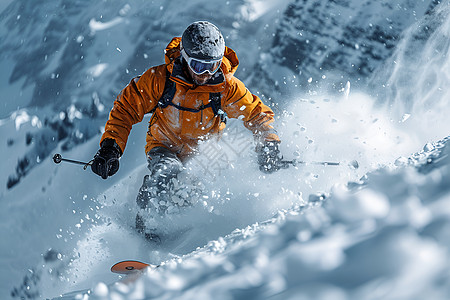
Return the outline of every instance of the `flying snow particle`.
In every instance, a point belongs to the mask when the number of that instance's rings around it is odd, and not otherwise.
[[[99,77],[108,67],[108,64],[104,63],[100,63],[102,64],[98,64],[88,69],[88,74],[95,78]]]
[[[13,114],[12,118],[15,118],[15,126],[17,131],[20,129],[21,125],[30,121],[30,117],[27,112],[23,111],[18,112],[20,113],[14,114]]]
[[[344,91],[344,94],[347,99],[350,93],[350,83],[351,82],[347,81]]]
[[[128,4],[127,4],[119,11],[119,15],[123,17],[124,16],[128,14],[131,9],[131,6]]]
[[[100,297],[106,297],[108,294],[108,286],[104,283],[100,282],[94,287],[93,292],[94,295]]]
[[[409,114],[404,114],[402,117],[401,123],[402,122],[404,122],[409,119],[411,115]]]

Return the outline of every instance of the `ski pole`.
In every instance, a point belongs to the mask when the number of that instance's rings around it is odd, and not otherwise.
[[[339,162],[322,161],[316,162],[318,161],[308,162],[303,161],[295,160],[296,159],[289,161],[281,161],[279,166],[281,167],[279,168],[288,168],[290,164],[291,165],[295,167],[296,166],[301,164],[308,165],[308,164],[313,165],[333,166],[339,166],[342,164]],[[354,169],[358,169],[359,168],[359,164],[355,159],[348,164],[348,166]]]
[[[291,164],[294,166],[298,165],[299,164],[309,164],[316,165],[333,166],[339,166],[340,164],[340,162],[334,162],[322,161],[318,162],[314,161],[312,162],[308,162],[296,160],[291,160],[293,161],[283,161],[283,163]]]
[[[92,165],[93,160],[90,161],[86,163],[87,162],[83,162],[69,159],[62,158],[61,154],[58,154],[58,153],[54,155],[53,158],[54,163],[59,164],[63,161],[71,163],[76,164],[84,165],[83,169],[86,170],[88,166]]]

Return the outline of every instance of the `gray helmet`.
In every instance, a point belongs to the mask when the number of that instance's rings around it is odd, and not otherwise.
[[[199,21],[193,23],[187,27],[182,36],[182,40],[181,44],[187,55],[192,58],[203,60],[217,60],[223,57],[225,49],[225,41],[219,29],[212,23],[205,21]]]

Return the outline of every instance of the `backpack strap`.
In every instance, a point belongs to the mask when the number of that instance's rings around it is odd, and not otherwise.
[[[209,97],[210,101],[209,105],[210,105],[213,111],[215,116],[220,116],[221,122],[225,123],[226,125],[227,118],[226,120],[227,115],[226,114],[221,108],[221,93],[219,92],[211,92]]]
[[[169,105],[173,104],[172,100],[173,100],[176,90],[176,85],[174,81],[170,80],[171,73],[166,70],[166,75],[164,88],[163,93],[161,97],[158,102],[158,107],[162,108],[163,109],[167,107]]]

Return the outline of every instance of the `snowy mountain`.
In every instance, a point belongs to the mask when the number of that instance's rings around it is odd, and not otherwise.
[[[375,1],[371,0],[357,1],[307,1],[299,0],[291,2],[284,12],[283,17],[279,23],[270,47],[266,47],[267,53],[263,54],[256,67],[259,72],[252,83],[257,84],[270,96],[284,99],[287,93],[297,95],[299,90],[314,92],[319,88],[334,91],[343,90],[347,81],[351,80],[354,87],[364,87],[369,77],[387,58],[391,56],[402,35],[403,31],[432,11],[439,1],[428,0],[424,1],[410,1],[406,0],[388,1]],[[270,92],[274,86],[278,93]]]
[[[364,299],[449,299],[449,265],[449,171],[448,120],[450,92],[450,1],[270,1],[228,1],[224,3],[197,0],[181,4],[177,1],[30,1],[17,0],[0,3],[0,83],[2,101],[0,132],[4,142],[0,147],[4,155],[0,175],[1,264],[0,299],[43,299],[62,296],[66,299]],[[203,191],[190,209],[161,219],[159,226],[168,237],[160,244],[146,242],[133,228],[136,206],[134,200],[146,170],[143,149],[147,122],[134,126],[118,174],[105,181],[79,166],[67,164],[55,165],[50,156],[57,151],[67,158],[89,161],[98,148],[98,140],[113,100],[130,79],[164,60],[162,49],[192,21],[206,18],[221,27],[228,45],[238,52],[241,63],[237,74],[251,90],[276,106],[277,128],[283,142],[281,150],[286,159],[298,158],[307,161],[339,161],[341,166],[302,165],[265,176],[257,169],[251,136],[238,121],[231,120],[221,143],[205,143],[199,156],[188,163],[183,179],[201,182]],[[109,271],[111,265],[124,259],[136,259],[162,266],[128,283]]]

